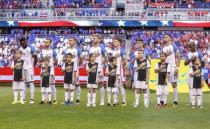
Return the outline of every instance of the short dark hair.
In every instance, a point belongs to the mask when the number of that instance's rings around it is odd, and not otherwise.
[[[117,57],[112,57],[108,60],[111,62],[113,62],[116,58]]]
[[[28,40],[24,37],[21,37],[19,40],[19,42],[25,41]]]
[[[122,43],[122,39],[118,37],[115,37],[114,40],[116,40],[120,42],[121,43]]]
[[[136,41],[143,42],[143,39],[139,38],[135,41],[138,42]]]
[[[166,53],[162,52],[159,54],[162,55],[162,54],[166,57],[167,57]]]
[[[67,53],[69,54],[66,54],[66,58],[68,56],[72,57],[73,55],[71,53]]]

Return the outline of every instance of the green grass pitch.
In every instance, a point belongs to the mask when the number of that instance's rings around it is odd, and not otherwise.
[[[13,105],[11,103],[13,100],[13,95],[10,87],[4,87],[0,86],[0,129],[210,129],[210,93],[204,93],[203,100],[204,108],[202,109],[197,108],[192,110],[189,104],[189,94],[179,94],[179,105],[176,109],[172,105],[173,95],[174,94],[170,93],[169,100],[169,107],[166,109],[157,109],[155,105],[156,103],[156,99],[155,92],[151,94],[150,105],[151,106],[147,109],[143,107],[142,100],[142,95],[140,99],[141,107],[134,109],[131,105],[134,100],[134,96],[132,90],[128,89],[126,90],[127,98],[127,107],[115,107],[101,106],[97,105],[94,109],[93,107],[86,108],[86,88],[82,88],[81,101],[80,105],[69,106],[65,106],[60,104],[64,99],[64,92],[63,88],[57,88],[57,92],[59,104],[55,105],[47,105],[49,104],[41,105],[39,104],[40,100],[40,88],[36,88],[35,100],[35,104],[31,105],[27,103],[26,105],[19,105],[21,104]],[[99,93],[97,93],[97,104],[99,103]],[[29,94],[26,96],[29,97]]]

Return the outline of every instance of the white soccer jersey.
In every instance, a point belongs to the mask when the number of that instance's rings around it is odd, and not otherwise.
[[[121,49],[116,50],[118,49],[114,49],[112,52],[112,56],[116,57],[117,59],[117,64],[121,64],[122,63],[122,59],[125,58],[125,53],[121,51]]]
[[[50,61],[49,66],[54,67],[54,59],[56,59],[57,55],[56,51],[51,49],[43,49],[41,52],[41,58],[49,57],[50,59]]]
[[[70,53],[75,57],[73,59],[72,57],[72,62],[73,62],[77,63],[78,61],[78,56],[79,58],[78,54],[78,50],[75,48],[70,48],[70,47],[66,49],[64,53],[66,55]]]
[[[100,64],[101,66],[102,62],[102,50],[100,46],[96,47],[91,47],[89,50],[90,55],[91,54],[95,53],[95,54],[99,56],[96,57],[96,63]],[[99,54],[100,55],[98,55],[98,54]]]
[[[19,50],[21,50],[23,54],[22,53],[22,58],[27,65],[26,65],[25,69],[28,70],[29,69],[33,69],[34,62],[33,58],[33,54],[35,54],[35,49],[32,47],[28,47],[30,46],[26,47],[25,49],[22,47],[19,48]]]
[[[195,57],[199,57],[199,53],[197,52],[189,52],[187,55],[188,60],[192,58],[194,56]],[[190,62],[190,66],[192,66],[192,62]]]
[[[168,45],[170,46],[165,46],[163,49],[164,54],[165,53],[169,51],[173,52],[170,54],[172,55],[167,56],[166,61],[166,63],[169,63],[172,69],[175,65],[175,59],[176,61],[175,56],[175,52],[173,46],[174,45]]]
[[[206,54],[204,57],[206,63],[210,64],[210,50],[208,50],[207,49]]]

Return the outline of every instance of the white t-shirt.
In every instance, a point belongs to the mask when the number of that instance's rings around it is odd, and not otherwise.
[[[79,58],[78,54],[78,50],[75,48],[67,48],[64,53],[65,53],[65,55],[69,54],[70,53],[75,57],[71,59],[73,60],[72,61],[76,63],[78,62],[78,56]]]
[[[22,47],[21,47],[18,49],[22,51],[22,53],[23,53],[21,58],[23,59],[26,64],[27,64],[25,68],[26,70],[31,69],[33,69],[34,62],[33,58],[33,54],[35,54],[35,49],[32,47],[28,47],[30,46],[26,47],[25,49]]]
[[[51,49],[43,49],[41,52],[41,58],[50,57],[50,61],[49,66],[54,67],[54,59],[56,59],[57,55],[56,51]]]
[[[172,55],[167,56],[166,59],[166,63],[169,63],[171,68],[172,68],[176,66],[175,61],[176,60],[175,57],[175,52],[173,46],[174,45],[168,45],[170,46],[166,46],[163,48],[163,52],[166,53],[169,51],[173,52],[170,54]]]
[[[96,64],[97,62],[100,66],[102,63],[102,51],[100,46],[96,47],[91,47],[89,50],[90,55],[91,54],[96,53],[94,54],[98,54],[100,55],[96,57]]]

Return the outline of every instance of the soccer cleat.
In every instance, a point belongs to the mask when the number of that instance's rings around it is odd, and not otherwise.
[[[44,104],[44,101],[41,101],[40,104]]]
[[[198,105],[199,108],[202,109],[203,109],[203,106],[202,105]]]
[[[116,107],[118,104],[119,103],[115,103],[112,105]]]
[[[126,102],[122,102],[121,106],[123,107],[126,106]]]
[[[91,106],[88,102],[87,105],[87,107],[90,107]]]
[[[18,104],[18,101],[13,101],[12,104]]]
[[[68,106],[69,104],[68,100],[67,102],[66,100],[64,103],[65,106]]]
[[[57,104],[57,100],[55,100],[54,99],[53,104]]]
[[[80,104],[80,100],[77,99],[76,102],[76,104]]]
[[[100,103],[100,106],[104,106],[104,103]]]
[[[136,108],[140,105],[136,104],[132,107],[135,108]]]
[[[72,102],[69,102],[69,105],[72,106],[74,105],[74,102],[70,101]]]
[[[96,107],[96,104],[92,104],[93,107]]]
[[[25,101],[21,101],[21,104],[24,105],[25,103]]]
[[[195,105],[192,105],[191,108],[194,109],[195,109]]]
[[[146,104],[144,104],[144,107],[146,108],[150,107]]]
[[[162,104],[157,104],[157,108],[160,108]]]
[[[164,106],[164,101],[160,101],[160,105],[163,106]]]
[[[34,100],[31,99],[30,102],[30,104],[34,104]]]
[[[52,105],[52,101],[49,101],[48,104],[51,105]]]
[[[167,106],[169,105],[165,104],[164,103],[163,108],[167,108]]]
[[[107,103],[107,106],[111,106],[111,104],[109,103]]]
[[[178,102],[176,101],[174,101],[174,107],[177,107],[178,106]]]

